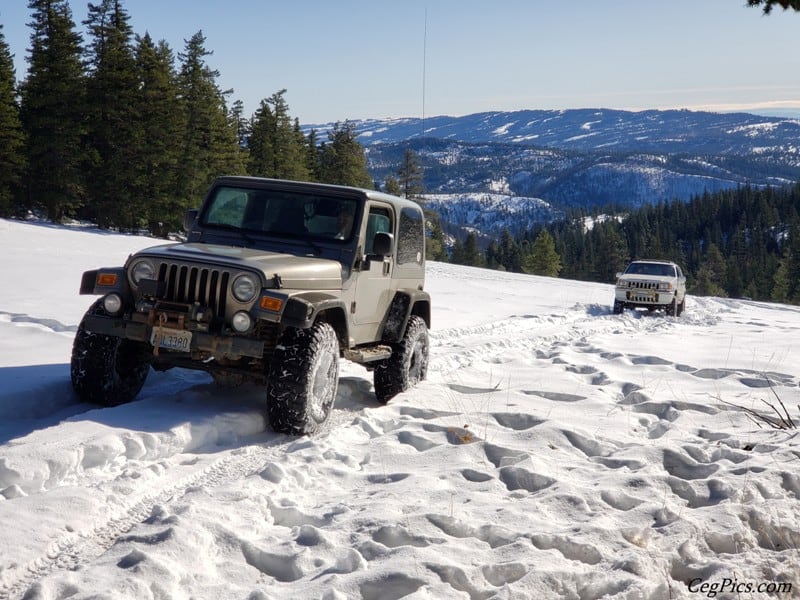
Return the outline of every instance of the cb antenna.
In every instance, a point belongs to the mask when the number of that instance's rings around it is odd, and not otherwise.
[[[425,7],[424,16],[423,54],[422,75],[422,106],[421,129],[421,140],[424,136],[425,132],[425,127],[424,123],[425,119],[425,102],[426,80],[426,58],[427,36],[427,7]]]

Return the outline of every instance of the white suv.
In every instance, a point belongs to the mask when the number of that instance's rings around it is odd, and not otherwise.
[[[664,309],[668,316],[680,316],[685,307],[686,279],[680,267],[673,262],[653,260],[638,260],[630,263],[624,272],[617,274],[613,314],[621,314],[625,308],[646,308],[651,311],[657,309]]]

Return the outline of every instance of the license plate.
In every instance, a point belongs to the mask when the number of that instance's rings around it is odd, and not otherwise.
[[[647,299],[654,300],[656,296],[656,292],[648,290],[635,290],[628,293],[629,298],[635,297]]]
[[[165,328],[154,328],[151,335],[151,343],[153,346],[165,349],[186,352],[190,352],[192,333],[189,331],[177,330]]]

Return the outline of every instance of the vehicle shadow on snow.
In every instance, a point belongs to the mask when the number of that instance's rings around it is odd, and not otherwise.
[[[250,383],[229,389],[216,385],[206,373],[176,368],[166,373],[150,372],[147,382],[135,400],[125,405],[106,407],[80,402],[70,385],[69,364],[55,364],[0,368],[0,444],[67,421],[91,421],[108,427],[130,429],[152,433],[164,432],[183,425],[220,431],[239,436],[275,435],[265,422],[265,387]],[[375,397],[370,379],[354,376],[341,376],[334,410],[349,413],[381,406]]]
[[[68,364],[50,364],[7,367],[0,368],[0,443],[5,443],[12,439],[25,436],[33,431],[55,425],[63,420],[92,408],[92,406],[79,401],[71,388]]]

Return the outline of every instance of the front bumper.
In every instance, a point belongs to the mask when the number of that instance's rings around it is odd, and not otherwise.
[[[622,303],[628,306],[651,307],[664,306],[671,304],[675,298],[675,290],[652,290],[629,288],[631,289],[620,288],[615,289],[615,301]]]
[[[191,353],[206,353],[215,357],[234,359],[245,357],[262,358],[264,354],[264,341],[244,337],[210,333],[199,331],[192,331],[189,353],[179,353],[187,356]],[[85,315],[84,326],[87,331],[141,342],[149,343],[154,327],[146,323],[132,321],[116,317],[111,317],[99,315]]]

